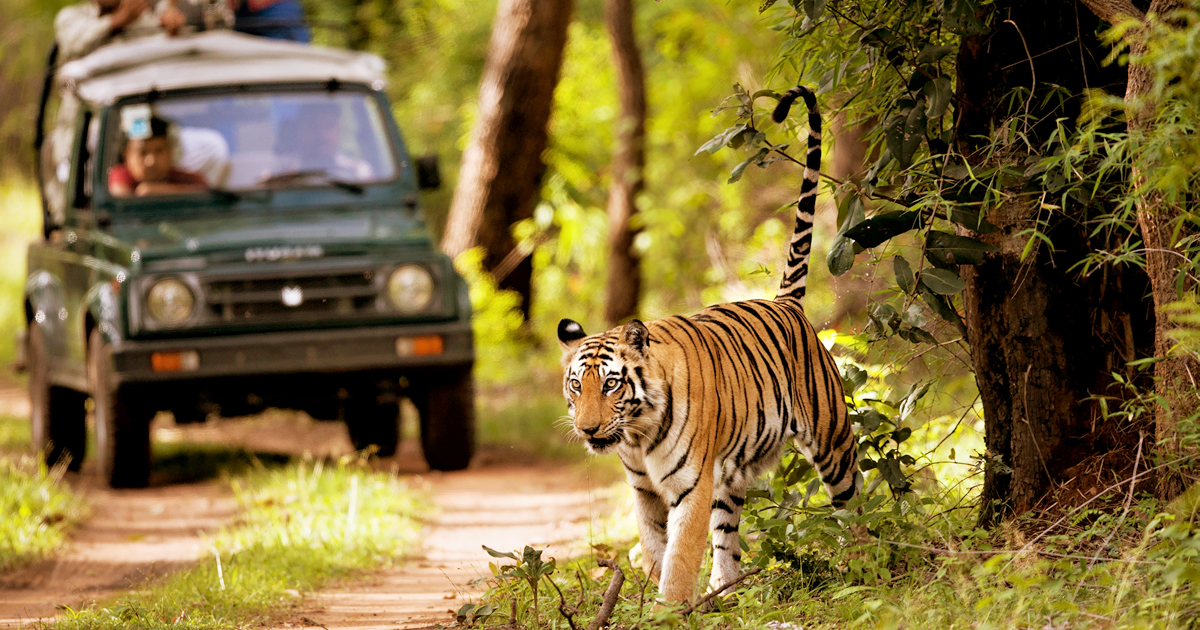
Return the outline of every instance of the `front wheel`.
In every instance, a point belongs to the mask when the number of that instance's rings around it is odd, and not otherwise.
[[[473,379],[469,368],[447,372],[442,378],[434,377],[427,381],[425,391],[413,394],[413,401],[419,412],[422,447],[427,463],[432,470],[451,471],[465,469],[469,464],[475,449],[475,416]]]
[[[110,347],[98,330],[93,330],[89,338],[87,367],[89,388],[94,404],[94,415],[99,467],[103,478],[112,488],[142,488],[148,485],[151,466],[150,422],[155,411],[143,401],[136,400],[127,389],[115,387],[111,384],[111,370]]]
[[[78,471],[85,456],[86,438],[86,424],[85,395],[80,392],[49,384],[49,361],[42,326],[35,322],[30,322],[27,350],[29,378],[28,382],[31,412],[31,433],[33,448],[40,452],[48,465],[54,465],[66,458],[69,471]]]

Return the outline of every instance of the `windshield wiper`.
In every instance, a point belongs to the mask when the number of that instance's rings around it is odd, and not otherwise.
[[[324,182],[357,195],[365,193],[365,187],[357,183],[335,178],[325,169],[309,169],[284,172],[269,176],[258,181],[257,185],[266,185],[286,183],[312,178],[318,178]]]

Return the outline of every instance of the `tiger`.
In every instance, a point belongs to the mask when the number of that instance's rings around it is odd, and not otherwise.
[[[779,462],[785,442],[790,439],[817,469],[835,506],[842,506],[857,495],[863,479],[858,470],[856,440],[849,420],[838,368],[803,311],[821,157],[821,117],[813,91],[800,85],[783,94],[771,117],[783,123],[794,101],[802,98],[808,110],[807,154],[786,267],[775,299],[739,301],[711,306],[691,316],[675,315],[643,323],[637,319],[602,333],[588,336],[577,321],[561,319],[557,332],[563,355],[563,390],[573,431],[593,454],[617,453],[635,497],[634,505],[645,573],[656,583],[662,600],[679,602],[693,599],[711,528],[713,560],[709,583],[711,591],[723,590],[738,579],[741,547],[738,531],[748,483]]]

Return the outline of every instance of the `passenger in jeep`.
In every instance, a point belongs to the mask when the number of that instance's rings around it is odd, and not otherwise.
[[[171,141],[169,136],[170,124],[161,118],[152,117],[149,122],[149,133],[147,137],[126,139],[126,144],[122,153],[122,162],[110,168],[108,175],[109,192],[116,197],[123,197],[187,193],[207,191],[207,182],[202,175],[174,168]]]

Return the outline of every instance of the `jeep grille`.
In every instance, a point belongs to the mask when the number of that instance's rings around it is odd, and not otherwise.
[[[202,278],[204,298],[212,321],[235,323],[260,323],[306,321],[377,314],[376,304],[383,279],[374,268],[360,268],[351,270],[294,271],[288,274],[271,277],[212,277]],[[285,289],[294,290],[300,288],[302,302],[294,306],[284,305],[283,294]]]

